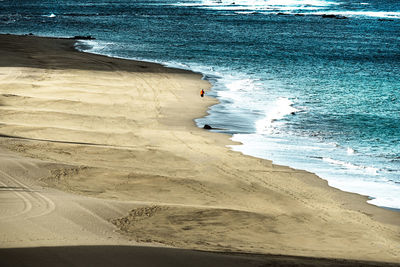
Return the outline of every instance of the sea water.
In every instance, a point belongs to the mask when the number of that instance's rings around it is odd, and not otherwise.
[[[112,56],[151,61],[201,72],[213,85],[212,91],[206,94],[218,98],[220,104],[210,107],[208,116],[195,120],[200,127],[208,124],[232,135],[232,139],[243,144],[230,147],[242,153],[272,160],[276,163],[310,171],[328,180],[329,184],[340,189],[369,196],[371,204],[400,209],[400,2],[392,0],[198,0],[155,0],[29,1],[1,0],[0,5],[0,33],[7,33],[65,37],[79,35],[93,35],[97,40],[83,41],[76,46],[82,50]]]

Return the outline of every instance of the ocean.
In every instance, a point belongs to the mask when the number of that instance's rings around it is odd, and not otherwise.
[[[41,36],[69,37],[79,35],[90,35],[97,39],[78,42],[77,48],[84,51],[125,58],[150,61],[203,73],[204,77],[212,83],[212,91],[207,94],[218,99],[220,103],[209,108],[207,117],[195,119],[200,128],[205,124],[222,129],[217,131],[231,134],[233,140],[241,143],[230,148],[248,155],[269,159],[276,163],[310,171],[327,180],[332,187],[369,196],[369,203],[380,206],[400,209],[400,2],[393,0],[229,0],[97,0],[85,1],[63,0],[56,1],[36,0],[0,0],[0,33],[25,34],[30,33]]]

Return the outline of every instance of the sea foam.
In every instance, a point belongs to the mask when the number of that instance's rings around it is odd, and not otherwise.
[[[232,6],[255,7],[266,7],[268,8],[278,6],[296,6],[300,7],[309,6],[317,6],[321,7],[333,5],[338,4],[332,1],[314,0],[238,0],[234,1],[230,0],[221,0],[217,1],[209,0],[205,0],[201,2],[201,5],[210,6]]]
[[[230,0],[204,0],[192,3],[184,3],[172,4],[175,5],[193,7],[225,11],[235,11],[235,14],[244,14],[242,15],[259,14],[276,14],[276,11],[284,11],[295,14],[308,15],[315,15],[319,16],[324,15],[331,15],[347,17],[366,17],[388,19],[400,19],[400,11],[366,10],[341,10],[340,9],[331,10],[331,7],[338,7],[344,3],[335,1],[311,0],[238,0],[234,1]],[[359,5],[367,8],[371,4],[363,2],[364,3],[358,3]]]
[[[374,167],[368,166],[356,165],[349,162],[342,161],[340,160],[336,160],[328,157],[324,157],[323,160],[324,161],[330,164],[338,166],[342,168],[347,171],[358,172],[356,173],[364,174],[364,173],[372,175],[378,175],[379,169]]]
[[[53,18],[57,16],[53,13],[47,15],[43,15],[43,17]]]
[[[175,5],[186,6],[218,10],[234,11],[243,10],[265,11],[272,10],[313,10],[322,9],[333,5],[337,5],[338,3],[333,1],[313,0],[238,0],[234,1],[230,0],[204,0],[199,2],[189,3],[184,3],[172,4]]]
[[[396,12],[378,11],[328,11],[324,12],[320,12],[304,13],[301,14],[308,15],[331,15],[349,17],[366,17],[375,18],[396,19],[400,19],[400,12]]]
[[[257,121],[256,124],[257,133],[267,133],[271,134],[274,128],[274,124],[280,124],[279,120],[283,119],[287,115],[293,114],[299,110],[293,107],[294,102],[287,98],[283,97],[280,97],[265,109],[265,117],[262,119]]]

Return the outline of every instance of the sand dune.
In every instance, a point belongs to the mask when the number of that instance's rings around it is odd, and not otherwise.
[[[16,152],[28,162],[41,162],[35,167],[26,167],[29,172],[34,169],[40,172],[23,178],[33,183],[83,196],[96,197],[96,203],[116,202],[120,212],[102,215],[101,223],[110,229],[119,230],[112,242],[161,244],[181,248],[221,251],[262,253],[392,262],[400,263],[400,214],[365,204],[366,197],[348,193],[329,187],[325,181],[308,172],[275,165],[268,161],[245,156],[229,150],[226,146],[231,143],[226,135],[213,133],[195,127],[193,119],[204,115],[208,106],[216,103],[215,99],[199,97],[200,88],[210,88],[200,75],[181,70],[165,68],[156,64],[123,60],[76,52],[71,40],[3,35],[0,40],[0,114],[0,147]],[[42,245],[19,236],[14,239],[8,235],[14,247]],[[73,240],[60,241],[48,235],[46,245],[74,244]],[[87,245],[97,242],[98,233],[86,239]],[[8,165],[3,171],[10,175],[18,171]],[[1,224],[3,233],[11,229],[9,224]],[[53,210],[46,215],[50,221]],[[51,191],[54,196],[60,191]],[[45,236],[49,233],[36,233]]]

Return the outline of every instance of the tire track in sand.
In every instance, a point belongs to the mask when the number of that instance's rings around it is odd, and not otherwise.
[[[27,185],[3,171],[0,169],[0,176],[3,181],[0,181],[1,184],[6,187],[15,187],[15,185],[23,190],[18,191],[13,189],[12,191],[17,197],[23,201],[24,205],[24,209],[21,211],[11,215],[3,216],[0,215],[0,220],[5,220],[14,219],[22,215],[32,218],[43,216],[48,214],[54,211],[56,207],[55,203],[50,199],[44,195],[34,190]]]

